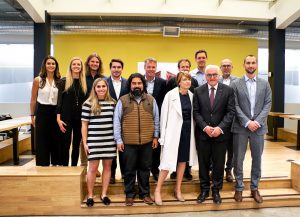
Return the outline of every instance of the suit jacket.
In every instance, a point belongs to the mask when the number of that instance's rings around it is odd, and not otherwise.
[[[209,95],[208,84],[204,84],[196,89],[195,90],[193,100],[193,113],[194,119],[196,123],[195,134],[197,143],[201,140],[205,140],[212,139],[203,131],[206,126],[217,127],[217,126],[221,128],[224,134],[222,134],[216,138],[212,138],[218,141],[222,141],[226,140],[230,138],[230,130],[235,111],[234,108],[234,96],[233,89],[230,87],[219,82],[216,93],[213,108],[211,108],[210,103]]]
[[[165,80],[161,78],[156,77],[154,81],[154,87],[152,96],[155,98],[157,104],[159,109],[159,113],[160,113],[162,104],[166,93],[166,80]]]
[[[256,92],[254,114],[251,118],[251,106],[248,91],[246,84],[245,78],[244,76],[233,83],[232,87],[234,91],[235,99],[235,104],[236,114],[233,122],[232,129],[232,133],[248,133],[251,131],[247,128],[245,128],[246,123],[251,119],[257,121],[261,126],[256,132],[257,135],[262,135],[268,132],[267,122],[267,118],[271,108],[272,100],[272,92],[269,83],[261,78],[257,78],[256,85]]]
[[[110,75],[107,79],[108,84],[109,88],[109,92],[112,98],[116,100],[116,101],[118,100],[116,95],[112,80],[111,76]],[[126,79],[122,77],[121,78],[121,88],[119,98],[124,95],[128,93],[129,93],[129,91],[127,87],[127,79]]]
[[[168,92],[178,86],[176,82],[176,78],[174,77],[172,78],[171,78],[167,81],[166,90],[167,88],[166,92]],[[191,82],[191,87],[188,89],[193,93],[194,93],[194,89],[198,87],[198,83],[196,79],[192,77]]]
[[[230,85],[228,86],[232,86],[233,81],[237,80],[238,78],[234,76],[230,75],[229,77],[230,81]],[[222,76],[220,76],[219,82],[222,83],[223,83],[223,79],[224,80]]]

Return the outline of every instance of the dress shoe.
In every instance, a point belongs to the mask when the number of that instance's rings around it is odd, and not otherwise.
[[[93,198],[88,198],[86,202],[87,207],[92,207],[94,205],[94,201]]]
[[[242,191],[235,191],[234,198],[236,202],[242,202],[243,198],[242,195]]]
[[[233,176],[231,170],[226,170],[226,181],[229,182],[233,182]]]
[[[181,202],[185,202],[185,199],[181,196],[183,195],[180,196],[176,193],[178,192],[174,190],[174,196],[177,200]]]
[[[111,201],[107,196],[102,197],[102,195],[100,198],[101,202],[105,205],[110,205]]]
[[[113,175],[110,179],[110,183],[109,181],[110,184],[115,184],[115,177]]]
[[[161,206],[162,206],[163,203],[162,202],[161,196],[159,191],[155,191],[154,194],[154,201],[156,205]]]
[[[144,203],[148,205],[152,205],[154,202],[151,197],[147,196],[146,196],[142,199]]]
[[[209,191],[202,191],[197,198],[197,203],[201,203],[204,202],[209,195]]]
[[[172,172],[170,176],[170,179],[176,179],[177,175],[177,173],[176,172]]]
[[[264,202],[263,201],[263,199],[258,190],[251,190],[251,196],[254,198],[255,202],[260,203]]]
[[[213,202],[216,204],[221,204],[222,200],[220,195],[218,191],[214,192],[212,192]]]
[[[134,199],[132,198],[128,198],[126,197],[125,201],[125,205],[128,206],[132,206],[134,202]]]
[[[184,178],[189,181],[190,181],[194,178],[193,177],[188,171],[188,173],[184,173]]]
[[[97,170],[96,175],[96,177],[101,177],[101,174],[99,170]]]
[[[156,181],[158,181],[159,174],[153,173],[152,176],[153,174],[153,179]]]

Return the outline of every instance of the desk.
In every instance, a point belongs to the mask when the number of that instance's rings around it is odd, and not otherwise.
[[[281,116],[279,117],[288,118],[292,120],[296,120],[298,121],[297,126],[297,140],[296,149],[299,150],[300,150],[300,127],[299,129],[300,125],[300,115],[283,115],[285,116]]]
[[[271,118],[272,116],[273,124],[273,136],[274,140],[273,138],[274,141],[278,141],[278,119],[279,117],[283,118],[287,116],[288,115],[294,115],[291,113],[275,112],[269,112],[268,116],[269,115]]]
[[[0,121],[0,132],[10,130],[12,130],[13,134],[13,157],[14,165],[18,165],[19,163],[19,156],[18,147],[19,149],[18,142],[18,138],[19,132],[18,128],[22,126],[29,125],[31,124],[31,117],[29,116],[25,116],[27,117],[22,117],[10,119],[8,120]]]

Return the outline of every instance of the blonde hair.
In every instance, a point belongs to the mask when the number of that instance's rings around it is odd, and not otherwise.
[[[65,91],[68,91],[69,88],[72,87],[74,79],[73,80],[71,66],[74,60],[79,60],[81,64],[81,69],[79,77],[79,81],[82,89],[85,95],[87,92],[87,90],[86,79],[84,67],[82,61],[79,57],[73,57],[70,62],[67,74],[66,75],[66,80]]]
[[[95,80],[92,87],[91,92],[88,99],[87,98],[86,103],[91,105],[91,112],[95,115],[100,114],[101,112],[101,105],[99,104],[99,100],[97,94],[95,90],[95,88],[98,83],[102,81],[104,82],[107,88],[107,90],[104,99],[106,101],[110,101],[114,103],[116,102],[112,98],[109,93],[109,89],[108,84],[106,80],[102,78],[99,78]]]

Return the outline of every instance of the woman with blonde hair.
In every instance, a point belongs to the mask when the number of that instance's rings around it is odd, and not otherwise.
[[[176,184],[174,191],[174,197],[179,201],[183,202],[185,201],[182,195],[181,186],[185,168],[187,161],[192,166],[197,164],[197,154],[194,133],[194,125],[192,109],[193,94],[189,90],[191,83],[191,75],[187,72],[179,72],[176,79],[178,86],[167,93],[164,99],[161,111],[160,133],[160,137],[159,141],[161,145],[161,159],[159,168],[160,170],[158,181],[154,194],[155,198],[155,203],[158,205],[162,205],[161,192],[161,188],[170,170],[171,171],[177,171]]]
[[[44,57],[39,75],[33,80],[31,99],[30,105],[32,125],[35,127],[36,147],[36,165],[39,166],[60,165],[60,151],[59,144],[57,140],[59,131],[56,121],[56,112],[58,93],[58,89],[57,87],[60,80],[60,75],[58,62],[55,58],[51,56]]]
[[[71,141],[72,143],[71,166],[77,166],[79,155],[79,149],[81,138],[81,119],[82,103],[86,100],[87,96],[87,88],[84,69],[82,61],[79,57],[75,57],[71,59],[68,71],[66,77],[62,79],[59,85],[58,103],[57,110],[57,122],[62,133],[63,133],[61,145],[62,151],[62,163],[65,167],[69,165],[69,152]]]
[[[87,207],[93,206],[94,202],[93,197],[93,192],[97,171],[101,159],[102,161],[103,168],[102,177],[102,191],[100,198],[103,204],[107,205],[111,202],[107,195],[107,192],[111,175],[111,167],[112,161],[116,156],[116,146],[113,134],[113,116],[115,103],[109,94],[108,84],[106,80],[98,77],[93,84],[90,95],[83,105],[81,118],[82,122],[82,141],[86,155],[88,156],[89,166],[87,174],[87,181],[88,197],[86,203]]]

